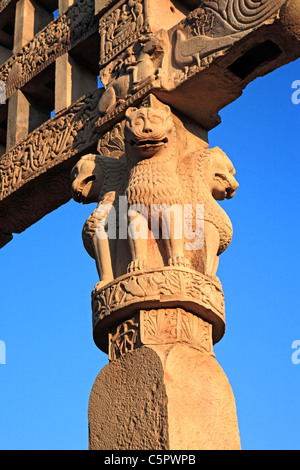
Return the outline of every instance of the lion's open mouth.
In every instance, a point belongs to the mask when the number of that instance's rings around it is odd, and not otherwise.
[[[159,147],[164,145],[169,142],[168,141],[167,137],[164,138],[160,140],[153,139],[131,141],[131,145],[143,149],[151,148],[155,147]]]

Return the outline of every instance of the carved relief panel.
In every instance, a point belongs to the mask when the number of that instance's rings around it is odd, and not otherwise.
[[[212,325],[204,321],[199,317],[181,308],[160,308],[149,310],[141,310],[133,317],[110,329],[109,338],[109,360],[114,361],[123,355],[133,351],[137,348],[143,346],[154,346],[158,345],[167,347],[171,347],[177,343],[183,343],[214,357],[212,339]]]
[[[147,6],[147,0],[121,0],[101,18],[99,23],[100,41],[100,67],[102,67],[112,60],[117,55],[135,41],[136,41],[141,34],[149,32],[149,25],[146,18]]]

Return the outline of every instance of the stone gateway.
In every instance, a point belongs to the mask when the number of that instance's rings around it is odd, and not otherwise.
[[[110,362],[98,373],[91,391],[88,410],[90,450],[241,450],[234,394],[227,378],[215,357],[214,346],[225,334],[225,303],[223,289],[217,274],[220,257],[231,243],[233,229],[230,219],[219,202],[237,196],[239,184],[233,161],[219,148],[209,146],[209,131],[220,124],[219,111],[240,97],[244,88],[252,81],[300,57],[300,0],[27,0],[0,0],[0,125],[0,247],[12,242],[13,234],[20,233],[72,198],[82,204],[96,203],[82,229],[83,246],[96,264],[99,280],[91,289],[91,312],[94,342],[99,349],[107,354]],[[112,452],[103,463],[137,466],[138,457],[120,457]]]

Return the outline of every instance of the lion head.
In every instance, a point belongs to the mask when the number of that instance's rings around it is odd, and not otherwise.
[[[125,132],[125,140],[127,148],[129,147],[130,153],[134,155],[137,161],[160,156],[170,145],[174,139],[174,124],[170,108],[159,101],[152,95],[150,95],[148,103],[138,108],[133,107],[127,109],[126,113]]]
[[[206,180],[208,183],[211,192],[213,196],[216,200],[220,200],[229,199],[233,197],[239,185],[235,178],[235,169],[232,163],[226,154],[219,148],[215,147],[206,151],[208,155],[206,170],[207,171]]]
[[[86,204],[98,201],[104,181],[104,175],[101,166],[97,163],[99,156],[91,154],[83,156],[73,168],[71,172],[71,182],[72,180],[71,193],[73,198],[76,202],[80,202]]]

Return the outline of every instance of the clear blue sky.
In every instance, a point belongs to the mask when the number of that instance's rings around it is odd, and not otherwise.
[[[300,106],[292,103],[292,83],[300,78],[300,60],[249,85],[241,98],[221,112],[222,124],[210,133],[210,144],[219,146],[230,156],[236,168],[240,187],[235,197],[223,205],[232,219],[234,230],[233,242],[221,258],[218,273],[225,291],[227,328],[225,336],[215,348],[216,357],[229,378],[236,400],[241,439],[243,449],[300,449],[300,409],[299,404],[300,366],[292,363],[292,343],[300,338],[299,299],[299,231],[300,145],[299,140]],[[0,251],[1,300],[0,339],[6,345],[6,364],[0,364],[0,449],[88,449],[88,426],[87,413],[90,390],[97,375],[107,362],[107,358],[93,344],[90,301],[90,293],[98,279],[94,263],[84,250],[81,238],[82,225],[93,209],[71,201],[21,234]]]

